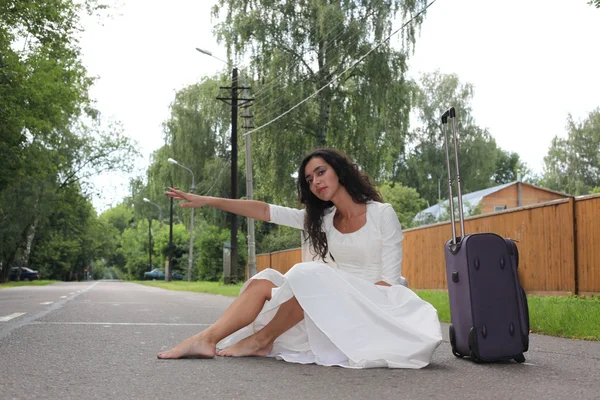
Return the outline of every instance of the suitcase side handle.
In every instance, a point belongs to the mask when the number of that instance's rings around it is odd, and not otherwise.
[[[449,194],[449,204],[451,217],[452,243],[450,250],[455,254],[460,247],[461,239],[465,234],[462,194],[458,158],[458,149],[456,129],[456,112],[454,107],[451,107],[443,113],[441,119],[445,146],[446,164],[448,180]],[[454,210],[453,195],[452,190],[453,182],[450,169],[450,161],[449,148],[447,134],[447,129],[448,119],[452,120],[452,130],[454,150],[457,188],[458,206],[461,235],[461,238],[457,239],[455,224]]]

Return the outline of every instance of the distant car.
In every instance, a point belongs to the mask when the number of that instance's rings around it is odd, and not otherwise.
[[[20,280],[22,281],[26,281],[39,280],[39,272],[31,269],[30,268],[22,267],[21,269]],[[19,268],[17,267],[12,267],[11,270],[9,278],[12,281],[16,281],[17,279],[18,272]]]
[[[165,269],[163,268],[156,268],[149,272],[145,272],[144,277],[145,280],[165,280]],[[172,272],[172,277],[171,275],[172,280],[183,280],[183,276],[181,274]]]

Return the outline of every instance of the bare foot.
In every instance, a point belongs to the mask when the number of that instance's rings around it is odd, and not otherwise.
[[[211,359],[215,357],[216,351],[216,344],[206,340],[200,333],[183,341],[170,350],[159,353],[157,356],[160,359],[198,358]]]
[[[272,351],[273,343],[264,344],[266,343],[260,341],[253,335],[252,335],[225,349],[217,352],[217,355],[225,357],[248,357],[252,356],[257,357],[262,357],[266,356]]]

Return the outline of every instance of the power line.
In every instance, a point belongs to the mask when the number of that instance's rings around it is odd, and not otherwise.
[[[426,10],[438,0],[433,0],[428,4],[408,21],[384,39],[377,43],[373,48],[343,71],[322,87],[312,94],[286,111],[270,121],[254,129],[244,133],[244,136],[256,132],[265,127],[275,122],[317,95],[322,91],[363,60],[390,38],[410,24],[416,18],[426,11]]]
[[[281,77],[285,75],[287,71],[283,71],[278,75],[275,78],[271,83],[267,83],[265,86],[261,87],[258,91],[254,93],[255,98],[258,98],[258,96],[266,91],[271,89],[277,85]],[[344,21],[341,21],[336,27],[331,29],[317,44],[317,45],[321,43],[334,29],[340,29],[339,34],[333,39],[329,42],[336,40],[339,36],[339,35],[343,33],[343,26]],[[294,58],[299,58],[303,56],[306,52],[301,53],[303,54],[298,55],[294,55],[293,54]],[[308,51],[312,49],[306,50]]]
[[[361,35],[362,31],[358,30],[348,36],[349,44],[345,47],[347,49],[358,44],[362,37]],[[270,110],[274,104],[280,103],[283,96],[279,96],[267,102],[269,104],[264,105],[259,101],[257,101],[257,110],[262,109]],[[333,45],[345,32],[347,27],[343,25],[345,21],[343,21],[336,26],[342,26],[334,38],[329,41],[326,45]],[[270,86],[261,89],[259,92],[255,93],[255,98],[259,98],[259,93],[263,93],[267,89],[273,89],[277,83],[277,81]],[[335,60],[329,60],[321,69],[326,70],[338,61]],[[297,86],[303,84],[314,77],[314,75],[309,75],[300,82],[295,84]],[[364,18],[368,18],[374,14],[376,10],[372,10],[371,12],[366,14]],[[292,86],[288,84],[279,91],[282,91]],[[327,38],[322,38],[317,44],[317,45],[324,41]],[[278,79],[286,73],[284,72],[278,76]],[[311,50],[315,50],[315,46],[313,46]]]
[[[225,165],[221,170],[217,176],[217,177],[211,186],[202,196],[207,196],[213,188],[218,181],[224,170],[226,169],[227,165]]]
[[[265,105],[257,106],[257,114],[259,109],[270,110],[273,105],[280,103],[284,96],[282,95],[271,100]],[[353,35],[357,36],[353,39],[354,43],[347,44],[347,48],[348,48],[354,45],[358,44],[361,39],[360,31],[357,31],[348,38],[350,39]],[[301,86],[314,77],[314,75],[310,75],[298,83],[294,84],[297,86]],[[331,60],[322,67],[324,71],[326,70],[338,61],[334,60]],[[289,84],[279,90],[282,91],[292,86]],[[333,42],[338,39],[334,39],[329,43],[333,43]],[[257,105],[262,103],[259,101],[257,101]],[[343,30],[341,33],[343,34]]]
[[[326,33],[322,39],[318,41],[316,45],[311,47],[303,53],[299,55],[294,55],[295,57],[300,58],[309,51],[314,51],[320,44],[326,40],[329,42],[324,44],[332,44],[341,37],[344,33],[346,28],[344,25],[345,21],[341,21],[336,26]],[[279,74],[271,83],[266,85],[254,94],[255,98],[257,98],[263,93],[275,87],[280,79],[282,77],[286,74],[287,70]],[[333,38],[328,40],[327,36],[335,30],[339,30]],[[375,13],[372,11],[364,17],[367,18]],[[312,77],[309,76],[304,80],[300,83],[303,83]],[[360,31],[358,31],[353,34],[356,35],[360,34]],[[329,66],[329,64],[326,64],[325,67]]]
[[[315,51],[320,44],[324,42],[326,46],[334,44],[346,31],[347,26],[343,25],[347,22],[343,20],[330,30],[314,45],[300,55],[293,55],[300,58],[310,51]],[[257,100],[260,95],[276,87],[280,80],[286,73],[288,71],[283,71],[270,83],[269,83],[253,94]],[[269,102],[267,106],[261,106],[260,108],[269,109],[271,105],[276,104],[284,96],[280,96]],[[349,36],[348,40],[351,40],[352,36],[357,36],[355,44],[357,44],[361,38],[361,31],[357,30]],[[364,16],[365,20],[374,15],[376,10],[374,8]],[[322,69],[326,69],[337,61],[331,60],[324,65]],[[313,77],[311,74],[299,83],[301,85]],[[337,31],[336,36],[330,39],[327,38],[333,31]],[[283,90],[291,85],[284,86],[281,90]],[[346,47],[348,48],[354,43],[351,43]],[[259,100],[256,104],[261,104]]]

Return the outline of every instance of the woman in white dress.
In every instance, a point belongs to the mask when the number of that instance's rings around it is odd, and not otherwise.
[[[166,193],[176,200],[185,200],[181,207],[197,207],[210,206],[243,216],[302,229],[306,234],[313,261],[297,264],[284,275],[272,269],[262,271],[251,278],[242,288],[239,296],[214,324],[167,351],[157,354],[160,359],[195,358],[212,358],[218,356],[271,356],[291,362],[358,368],[388,367],[393,368],[421,368],[429,365],[433,353],[442,341],[441,328],[436,310],[405,286],[401,273],[403,235],[399,221],[391,205],[382,203],[380,195],[367,178],[345,155],[331,149],[319,149],[306,156],[299,169],[298,182],[299,199],[305,208],[300,210],[277,206],[257,201],[204,197],[171,189]]]

